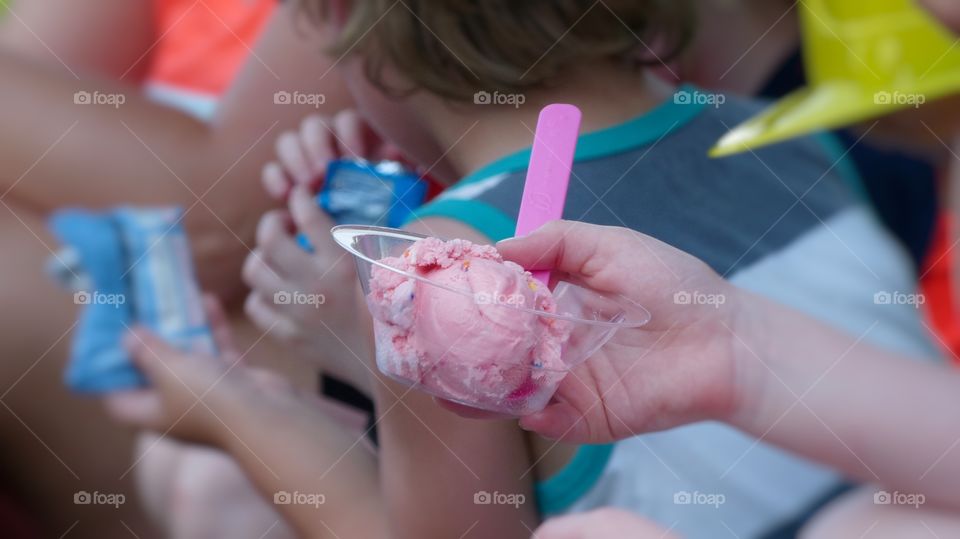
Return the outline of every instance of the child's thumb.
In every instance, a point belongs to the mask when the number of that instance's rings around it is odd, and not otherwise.
[[[590,442],[590,429],[584,416],[577,411],[575,407],[563,401],[552,403],[542,411],[520,418],[519,425],[525,430],[534,432],[546,438],[565,442],[578,443],[585,443]]]
[[[558,270],[586,278],[592,277],[584,274],[586,266],[602,253],[602,246],[611,239],[610,228],[569,221],[551,221],[527,236],[507,239],[498,243],[496,247],[506,259],[516,262],[527,270]]]

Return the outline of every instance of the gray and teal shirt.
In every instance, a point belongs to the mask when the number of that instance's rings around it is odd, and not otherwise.
[[[859,176],[829,137],[812,137],[721,160],[708,159],[707,151],[723,133],[757,111],[756,105],[730,98],[719,107],[669,101],[630,122],[580,136],[564,218],[629,228],[648,234],[698,257],[734,283],[791,306],[875,344],[916,356],[933,358],[938,354],[926,339],[916,307],[891,299],[914,292],[915,280],[906,252],[879,224],[858,193]],[[701,423],[605,445],[583,446],[564,469],[537,485],[538,502],[544,515],[581,511],[603,506],[617,506],[645,515],[689,538],[714,537],[728,533],[741,538],[763,537],[798,518],[843,481],[836,473],[717,423]],[[417,211],[415,218],[445,218],[465,223],[494,241],[513,235],[530,149],[494,161],[461,181]]]

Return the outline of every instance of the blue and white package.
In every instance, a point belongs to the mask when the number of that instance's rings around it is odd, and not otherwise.
[[[317,196],[318,205],[338,224],[371,225],[399,228],[404,224],[412,212],[424,203],[427,193],[427,183],[400,163],[393,161],[370,162],[362,159],[340,159],[329,162],[324,184]],[[309,245],[302,235],[298,237],[299,244],[309,250]]]
[[[74,301],[83,308],[72,342],[71,358],[65,376],[67,385],[75,391],[86,393],[102,393],[146,386],[146,381],[132,363],[122,344],[123,335],[136,325],[145,326],[176,348],[190,352],[217,353],[206,318],[185,231],[180,223],[182,212],[179,208],[136,208],[124,207],[101,213],[78,210],[67,210],[56,213],[49,222],[52,230],[65,247],[50,263],[48,269],[56,279],[74,290]]]
[[[65,375],[67,385],[78,392],[100,393],[146,385],[141,373],[131,365],[130,359],[119,342],[133,318],[132,306],[126,300],[129,296],[128,281],[122,277],[128,265],[118,229],[109,216],[79,211],[66,211],[54,214],[49,225],[62,244],[70,246],[49,263],[49,267],[62,276],[60,280],[74,289],[74,302],[82,307],[71,345],[71,357]]]

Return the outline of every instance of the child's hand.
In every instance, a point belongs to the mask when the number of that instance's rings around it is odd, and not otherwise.
[[[553,403],[542,412],[523,418],[520,425],[549,437],[578,442],[604,442],[704,419],[720,419],[733,412],[737,377],[734,328],[739,294],[701,261],[654,239],[629,230],[568,222],[553,222],[527,237],[503,241],[497,246],[504,256],[529,269],[555,269],[572,275],[594,290],[625,296],[649,309],[653,319],[645,327],[619,331],[601,351],[571,372],[562,383]]]
[[[324,370],[360,387],[367,385],[370,370],[358,359],[367,357],[365,335],[357,307],[360,303],[359,288],[355,265],[351,257],[333,241],[330,232],[333,223],[318,206],[305,186],[295,186],[289,200],[289,209],[270,212],[263,217],[258,227],[256,248],[248,257],[243,269],[244,280],[252,288],[245,307],[248,315],[260,328],[291,347],[303,357],[318,363]],[[314,250],[311,254],[297,244],[293,230],[298,230],[306,236]]]
[[[323,180],[329,161],[341,157],[362,158],[373,160],[400,158],[396,148],[384,143],[355,111],[346,110],[331,118],[317,115],[305,118],[299,131],[282,134],[277,143],[278,162],[267,165],[263,173],[263,186],[271,196],[287,203],[288,209],[270,212],[261,219],[257,235],[257,247],[247,260],[243,271],[244,279],[252,290],[246,304],[246,312],[259,327],[288,345],[302,356],[317,362],[328,372],[360,387],[366,386],[370,370],[361,360],[370,357],[357,308],[359,295],[354,261],[333,241],[329,232],[335,223],[318,206],[314,195]],[[296,243],[296,233],[303,233],[315,252],[308,253]]]
[[[220,352],[219,357],[179,352],[148,331],[138,329],[130,333],[124,343],[136,364],[148,379],[151,386],[146,389],[116,393],[106,397],[105,403],[110,414],[119,421],[162,433],[168,433],[182,440],[222,447],[225,442],[223,433],[228,430],[226,423],[252,405],[258,405],[257,395],[269,391],[292,392],[292,388],[280,378],[263,371],[257,371],[237,365],[243,357],[237,351],[224,313],[215,299],[208,296],[205,300],[211,329]]]
[[[303,120],[300,130],[283,133],[277,140],[276,149],[278,161],[269,163],[265,166],[262,176],[263,185],[269,195],[278,200],[286,200],[295,184],[306,186],[312,194],[322,183],[329,161],[340,158],[360,158],[374,161],[386,159],[400,160],[399,149],[380,139],[365,121],[353,110],[344,110],[333,116],[312,115]]]

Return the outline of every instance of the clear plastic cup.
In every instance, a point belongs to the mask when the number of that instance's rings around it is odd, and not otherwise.
[[[417,312],[405,327],[374,317],[377,365],[380,371],[394,380],[437,397],[471,407],[511,416],[522,416],[541,410],[546,406],[569,371],[592,355],[608,341],[618,329],[640,327],[650,320],[649,311],[619,296],[602,294],[565,281],[558,282],[553,290],[556,312],[550,313],[505,301],[497,301],[495,293],[487,294],[483,291],[452,288],[420,275],[402,271],[382,262],[384,258],[401,256],[414,242],[425,237],[395,229],[367,226],[336,226],[332,231],[335,241],[354,256],[365,297],[370,297],[370,282],[374,272],[392,271],[401,280],[408,279],[412,297],[426,292],[432,301],[469,306],[464,315],[472,320],[450,320],[449,331],[437,331],[438,320],[428,320]],[[559,367],[545,368],[537,358],[542,348],[523,345],[518,349],[508,337],[510,327],[531,327],[535,331],[548,326],[562,326],[563,339],[550,343],[560,346]],[[483,316],[475,316],[482,306]],[[539,343],[540,335],[532,338]]]

